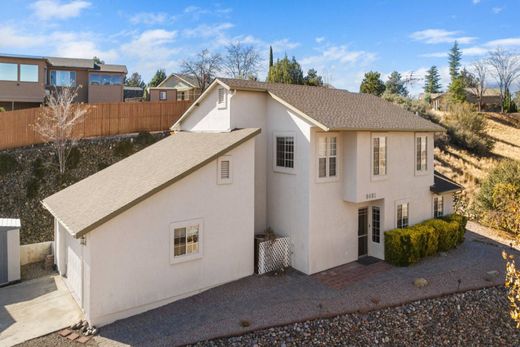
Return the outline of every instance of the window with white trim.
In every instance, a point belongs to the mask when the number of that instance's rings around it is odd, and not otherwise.
[[[323,180],[329,178],[333,178],[337,177],[337,135],[321,134],[318,137],[318,179]]]
[[[183,91],[177,91],[177,100],[179,101],[186,100],[185,97],[185,92]]]
[[[170,229],[170,245],[171,249],[170,254],[170,263],[180,262],[197,258],[202,256],[201,242],[202,228],[202,222],[201,218],[196,220],[193,220],[175,223],[171,224]]]
[[[377,206],[372,206],[372,241],[376,243],[380,243],[380,217],[381,219],[380,212],[380,208]]]
[[[228,184],[232,183],[232,163],[231,156],[221,156],[217,161],[217,183],[220,184]]]
[[[409,226],[409,203],[403,203],[397,205],[397,228],[405,228]]]
[[[387,174],[387,136],[373,136],[372,139],[372,152],[373,156],[372,161],[373,170],[372,171],[373,176],[383,176]]]
[[[295,147],[295,140],[294,136],[276,135],[275,138],[275,168],[284,171],[294,171]]]
[[[439,218],[443,216],[444,214],[444,203],[443,196],[441,195],[437,195],[435,196],[434,197],[434,218]]]
[[[218,97],[217,104],[219,108],[226,108],[227,96],[227,92],[225,88],[218,88]]]
[[[165,91],[160,91],[159,94],[159,100],[167,100],[167,92]]]
[[[425,134],[420,136],[416,136],[416,171],[420,172],[424,172],[428,170],[427,163],[428,140],[428,138]]]

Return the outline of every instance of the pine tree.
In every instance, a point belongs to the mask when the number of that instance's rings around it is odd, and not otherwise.
[[[453,80],[459,76],[459,71],[461,64],[462,53],[457,41],[455,41],[448,55],[449,59],[449,70],[452,83],[454,81]]]
[[[167,78],[166,74],[164,69],[158,69],[148,85],[151,87],[156,87],[163,81]]]
[[[372,94],[377,96],[381,96],[385,91],[385,85],[380,78],[381,76],[380,72],[370,71],[364,74],[364,78],[360,86],[360,93]]]
[[[385,93],[389,94],[398,95],[406,97],[408,94],[408,92],[405,86],[405,82],[402,79],[401,74],[397,71],[393,71],[388,78],[387,82],[385,84],[386,88]]]
[[[269,67],[270,69],[273,65],[273,53],[272,46],[270,46],[269,55]]]
[[[441,92],[442,87],[440,83],[440,76],[437,68],[434,64],[427,72],[425,77],[425,81],[424,90],[426,94],[439,93]]]
[[[286,56],[282,59],[277,61],[270,69],[268,75],[267,81],[275,83],[298,84],[304,84],[303,73],[300,65],[293,56],[291,60]]]

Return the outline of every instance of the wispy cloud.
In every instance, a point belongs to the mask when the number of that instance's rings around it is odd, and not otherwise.
[[[82,0],[78,0],[68,1],[62,2],[58,0],[38,0],[30,5],[34,15],[42,20],[62,20],[80,16],[81,11],[90,7],[91,3],[87,1]]]
[[[325,39],[325,37],[316,37],[315,40],[316,43],[322,43]]]
[[[287,37],[283,39],[277,40],[270,43],[270,44],[275,52],[286,52],[287,50],[291,50],[296,48],[300,46],[300,43],[291,41]]]
[[[425,29],[427,30],[417,31],[411,34],[410,37],[415,41],[420,41],[428,44],[451,43],[457,41],[462,44],[467,44],[473,42],[477,37],[465,36],[461,36],[462,32],[458,31],[449,31],[442,29]]]
[[[235,26],[231,23],[226,22],[226,23],[217,24],[213,25],[203,24],[193,28],[183,30],[183,36],[190,38],[205,38],[221,36],[226,31],[232,28]]]
[[[513,37],[511,38],[498,39],[496,40],[488,41],[485,45],[489,47],[498,47],[496,46],[509,47],[520,46],[520,37]]]
[[[498,14],[502,12],[504,8],[502,7],[494,7],[493,6],[492,11],[494,14]]]
[[[42,45],[46,42],[45,36],[25,33],[20,29],[10,25],[0,25],[0,37],[2,38],[0,41],[0,48],[6,48],[10,49],[17,48],[29,48]]]
[[[472,3],[475,4],[475,5],[480,3],[482,1],[480,0],[472,0]]]
[[[167,13],[161,12],[156,13],[152,12],[142,12],[132,15],[128,20],[133,24],[141,24],[150,25],[161,24],[169,20],[173,20],[173,17],[169,17]]]

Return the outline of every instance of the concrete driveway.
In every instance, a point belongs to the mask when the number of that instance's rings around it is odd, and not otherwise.
[[[80,309],[68,290],[61,276],[52,275],[5,287],[0,289],[0,346],[12,346],[30,339],[54,332],[80,320],[83,316]]]

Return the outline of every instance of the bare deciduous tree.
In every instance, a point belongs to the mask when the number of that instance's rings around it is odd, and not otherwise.
[[[224,65],[227,71],[233,78],[248,79],[255,78],[257,74],[260,61],[260,56],[254,46],[249,45],[245,46],[238,42],[229,44],[226,48],[227,54],[224,61]]]
[[[220,54],[216,53],[212,54],[206,49],[205,49],[198,53],[194,59],[190,60],[183,61],[181,66],[182,72],[191,75],[196,78],[202,92],[206,89],[215,77],[217,72],[221,71],[222,65],[222,58]]]
[[[500,90],[501,108],[501,112],[504,113],[504,98],[506,91],[509,91],[512,84],[520,75],[520,56],[514,54],[499,47],[490,53],[487,59],[487,63],[491,66],[493,74],[498,84]]]
[[[77,93],[79,88],[62,88],[58,90],[54,90],[49,96],[47,106],[43,108],[34,125],[34,129],[41,136],[43,140],[50,143],[54,149],[58,157],[59,165],[59,170],[62,175],[65,171],[67,158],[73,145],[78,139],[73,132],[75,127],[84,120],[84,117],[88,110],[88,106],[84,105],[74,104],[74,101],[78,94]]]
[[[488,69],[485,61],[479,60],[473,63],[471,67],[472,69],[472,73],[475,79],[474,84],[470,87],[478,99],[478,112],[482,111],[482,100],[487,88],[487,83],[486,81]]]

